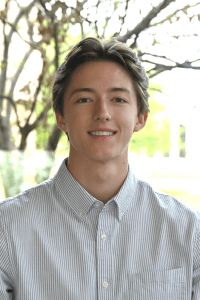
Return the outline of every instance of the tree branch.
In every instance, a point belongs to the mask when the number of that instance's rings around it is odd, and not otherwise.
[[[126,0],[125,13],[123,17],[121,17],[120,21],[121,19],[121,26],[119,32],[121,32],[123,26],[125,21],[125,16],[126,18],[128,8],[129,0]]]
[[[8,39],[10,42],[13,32],[14,32],[19,21],[23,15],[24,14],[34,6],[38,1],[39,0],[33,0],[29,5],[21,9],[18,14],[14,21],[10,31],[8,35]]]
[[[44,9],[47,16],[51,19],[52,19],[52,13],[48,10],[47,9],[45,5],[45,1],[41,0],[38,0],[38,1]]]
[[[191,65],[194,61],[191,62],[187,61],[183,62],[185,63],[180,64],[176,62],[175,61],[175,65],[171,66],[167,66],[162,64],[157,63],[153,63],[153,62],[146,59],[145,60],[141,59],[142,62],[145,62],[150,63],[155,65],[155,67],[147,71],[147,74],[149,78],[152,78],[165,71],[174,69],[175,68],[184,68],[191,69],[200,70],[200,67],[195,67]],[[152,71],[156,71],[153,73],[152,75]]]
[[[51,105],[49,102],[47,105],[36,120],[35,121],[34,123],[30,124],[26,123],[24,127],[20,127],[21,139],[20,143],[19,150],[25,150],[27,137],[28,137],[29,133],[38,127],[40,120],[44,118],[48,111],[51,107]]]
[[[18,127],[21,128],[20,124],[17,110],[15,102],[10,96],[0,95],[0,99],[6,99],[10,102],[14,109],[16,115],[17,123]]]
[[[117,37],[117,40],[124,43],[133,35],[135,34],[137,36],[145,29],[149,27],[149,25],[152,20],[152,19],[156,17],[160,11],[167,7],[167,6],[173,2],[175,2],[175,0],[163,0],[158,6],[153,8],[147,15],[148,16],[144,17],[142,21],[133,29],[129,31],[123,36],[121,36]]]
[[[28,41],[24,39],[13,24],[7,21],[3,18],[0,16],[0,20],[5,24],[8,24],[13,30],[13,32],[16,32],[21,39],[31,47],[35,49],[37,49],[38,43],[35,43],[35,44]]]
[[[42,71],[39,77],[38,82],[38,86],[35,93],[34,98],[33,105],[32,103],[31,111],[26,121],[26,124],[28,124],[31,117],[35,108],[36,102],[37,102],[37,98],[39,94],[41,87],[44,76],[44,71],[46,64],[46,63],[43,59],[43,64]]]
[[[162,56],[158,55],[145,52],[141,52],[139,51],[138,55],[141,60],[143,58],[140,58],[144,55],[149,55],[155,57],[162,58],[170,61],[176,64],[177,62],[173,60],[172,60],[169,58],[165,56]]]
[[[96,34],[99,39],[98,27],[97,24],[97,20],[95,20],[94,24],[95,26]],[[100,0],[98,0],[97,4],[96,5],[96,13],[97,15],[99,4],[100,4]]]
[[[44,117],[51,107],[51,103],[48,103],[40,114],[34,122],[35,123],[29,124],[28,125],[27,121],[24,127],[22,127],[22,131],[23,129],[24,128],[29,128],[28,132],[29,130],[29,132],[37,128],[39,124],[39,123]]]
[[[92,22],[87,19],[89,18],[85,17],[84,17],[80,15],[80,11],[76,8],[68,5],[63,2],[59,1],[58,0],[56,3],[57,5],[58,3],[59,2],[60,6],[67,8],[65,9],[69,8],[74,11],[75,11],[78,16],[89,23],[90,24],[92,24]],[[45,4],[44,0],[38,0],[41,5],[44,9],[47,16],[51,19],[55,16],[55,13],[52,13],[52,11],[48,10],[47,9],[45,5]],[[87,1],[83,1],[84,2],[80,4],[83,6]]]
[[[15,86],[20,75],[23,69],[26,62],[30,56],[33,50],[31,47],[24,56],[24,57],[17,70],[13,79],[12,78],[12,82],[9,94],[12,98],[13,96],[13,94]]]
[[[200,4],[200,2],[199,2],[194,5],[187,5],[180,9],[177,9],[174,13],[170,15],[166,18],[159,22],[155,23],[154,23],[148,26],[151,27],[156,26],[164,23],[164,22],[169,20],[179,12],[187,9],[191,7],[194,7]]]

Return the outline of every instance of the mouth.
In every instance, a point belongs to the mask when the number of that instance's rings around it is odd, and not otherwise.
[[[103,131],[105,132],[102,131],[100,132],[88,132],[90,135],[95,136],[111,136],[116,134],[116,130],[115,132],[109,132]]]
[[[114,131],[116,132],[108,132],[104,131],[106,132],[88,132],[92,139],[97,140],[100,142],[101,141],[109,140],[112,139],[113,136],[118,132]]]

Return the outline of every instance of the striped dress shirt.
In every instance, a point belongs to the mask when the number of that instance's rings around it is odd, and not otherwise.
[[[19,300],[142,300],[200,300],[200,213],[169,195],[156,191],[147,183],[135,178],[131,165],[129,164],[127,177],[118,193],[105,204],[92,196],[79,184],[67,169],[68,157],[62,163],[56,175],[52,178],[42,183],[0,203],[0,300],[14,299]]]

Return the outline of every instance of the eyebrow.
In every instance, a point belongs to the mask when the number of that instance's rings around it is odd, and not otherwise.
[[[89,88],[77,88],[79,89],[74,89],[71,94],[71,96],[75,94],[75,93],[82,92],[89,92],[94,93],[95,91],[93,89]]]
[[[108,88],[108,92],[126,92],[131,95],[131,91],[129,89],[125,88],[114,87],[109,89]],[[86,92],[95,93],[95,90],[91,88],[79,88],[74,90],[73,90],[71,94],[71,96],[75,94],[75,93],[82,92]]]
[[[129,94],[131,94],[131,91],[129,89],[125,88],[122,88],[114,87],[112,88],[111,88],[107,91],[112,92],[118,92],[116,91],[127,92]]]

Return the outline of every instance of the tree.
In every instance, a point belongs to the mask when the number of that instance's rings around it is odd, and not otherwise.
[[[15,86],[23,69],[26,62],[35,48],[39,47],[40,43],[33,40],[32,33],[32,26],[28,19],[28,15],[29,11],[33,8],[37,1],[32,1],[29,5],[25,7],[20,9],[12,24],[8,20],[8,13],[11,2],[9,0],[5,2],[5,8],[1,11],[0,18],[3,24],[3,32],[4,46],[3,59],[1,65],[0,88],[0,149],[11,150],[10,124],[11,108],[13,107],[16,114],[17,125],[19,126],[20,132],[22,137],[21,142],[20,148],[22,148],[26,138],[27,132],[31,130],[30,126],[28,122],[32,114],[30,114],[24,127],[21,126],[18,115],[16,103],[13,99]],[[25,16],[29,25],[29,30],[30,42],[25,41],[30,45],[30,47],[19,64],[16,70],[9,88],[8,87],[8,78],[9,50],[12,40],[14,32],[17,32],[20,37],[24,40],[21,36],[17,29],[17,25],[18,25],[23,16]],[[35,92],[35,98],[32,107],[33,112],[37,98],[38,92],[41,84],[41,77],[40,75],[39,85]],[[7,99],[6,106],[6,115],[2,116],[5,110],[3,107],[3,102]],[[7,25],[11,26],[7,34],[6,32]],[[36,124],[32,124],[33,130],[40,118],[36,122]]]
[[[129,146],[129,151],[136,153],[139,155],[144,152],[148,157],[152,157],[158,152],[162,153],[164,157],[168,157],[169,155],[171,145],[170,136],[170,119],[166,115],[166,107],[158,103],[154,98],[155,91],[161,90],[161,86],[151,86],[149,91],[151,100],[151,112],[148,117],[148,121],[145,126],[145,130],[140,131],[139,134],[134,133]]]
[[[184,42],[187,38],[194,42],[198,40],[198,27],[191,32],[184,33],[182,24],[188,21],[188,28],[200,20],[200,1],[187,5],[177,0],[152,0],[142,7],[139,0],[123,0],[119,1],[111,0],[104,1],[100,0],[93,1],[89,0],[77,1],[73,7],[72,1],[33,0],[26,6],[21,6],[17,0],[5,0],[5,4],[0,14],[3,36],[3,48],[0,81],[0,149],[11,150],[16,146],[16,142],[12,142],[13,136],[11,129],[11,110],[15,112],[16,119],[15,124],[21,139],[17,149],[25,150],[28,135],[35,129],[39,135],[38,129],[41,124],[45,125],[53,113],[51,107],[51,87],[55,71],[66,55],[76,42],[88,36],[96,36],[103,39],[115,37],[119,41],[126,43],[133,49],[137,51],[141,61],[145,64],[149,78],[154,77],[163,72],[175,68],[189,68],[200,70],[199,45],[198,41],[191,51],[180,58],[175,56],[173,52],[166,51],[166,40],[172,49],[174,43]],[[20,88],[16,89],[20,75],[24,72],[26,64],[34,51],[39,51],[42,63],[41,71],[38,71],[37,85],[32,88],[30,80]],[[10,76],[8,71],[13,58],[9,51],[14,39],[14,32],[24,45],[29,46],[18,66]],[[45,149],[55,151],[62,132],[55,124],[50,124],[47,135]],[[11,15],[14,8],[18,13],[12,20]],[[20,99],[16,99],[19,89],[23,95]],[[77,33],[73,38],[75,29]],[[115,28],[115,32],[111,28]]]

